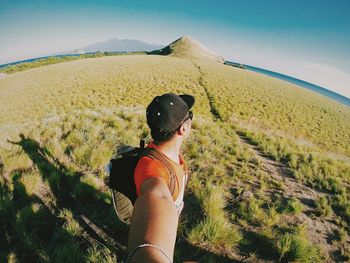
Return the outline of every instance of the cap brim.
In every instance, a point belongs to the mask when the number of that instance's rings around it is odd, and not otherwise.
[[[180,97],[184,100],[188,107],[188,109],[191,109],[194,104],[195,100],[195,98],[193,96],[185,94],[180,95],[178,96]]]

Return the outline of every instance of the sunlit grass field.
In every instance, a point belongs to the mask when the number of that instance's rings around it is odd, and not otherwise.
[[[350,109],[320,95],[281,81],[218,63],[151,55],[135,55],[92,58],[34,68],[9,75],[0,80],[0,222],[0,262],[118,262],[124,257],[127,231],[117,223],[106,183],[107,175],[103,168],[115,152],[117,147],[124,144],[137,146],[141,137],[150,140],[149,130],[145,121],[145,108],[154,96],[167,92],[186,93],[195,96],[193,131],[182,150],[189,167],[191,176],[188,187],[184,210],[180,220],[174,261],[195,260],[202,262],[268,261],[327,262],[349,259],[350,179]],[[314,223],[320,217],[323,223],[332,222],[331,248],[319,242]],[[290,185],[304,186],[315,192],[312,207],[308,208],[305,200],[289,189]],[[267,160],[291,172],[290,178],[283,178],[283,174],[273,174],[267,168]]]
[[[270,133],[275,132],[300,141],[311,146],[343,154],[350,158],[350,111],[348,107],[308,90],[283,81],[245,70],[220,64],[197,63],[202,73],[202,82],[207,88],[211,95],[215,105],[219,111],[223,120],[237,122],[244,121],[244,123],[255,124],[258,129],[268,129]]]
[[[94,58],[106,56],[111,56],[130,55],[134,55],[147,54],[143,51],[132,51],[130,52],[98,52],[85,54],[75,55],[52,56],[37,59],[33,61],[26,61],[20,62],[16,64],[8,65],[0,68],[0,73],[11,74],[30,69],[44,66],[54,64],[71,61],[82,59],[90,58]]]

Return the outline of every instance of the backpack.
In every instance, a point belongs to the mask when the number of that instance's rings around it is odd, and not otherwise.
[[[123,146],[118,149],[116,157],[112,159],[108,165],[109,175],[109,186],[113,203],[113,206],[118,219],[124,224],[129,225],[130,223],[134,204],[137,198],[136,193],[136,187],[134,181],[134,171],[138,162],[144,155],[160,161],[164,164],[168,171],[170,180],[167,183],[171,194],[174,193],[176,181],[174,168],[166,158],[164,154],[153,148],[145,148],[145,140],[140,140],[140,147]]]

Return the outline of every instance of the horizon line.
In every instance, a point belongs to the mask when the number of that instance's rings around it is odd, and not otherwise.
[[[231,63],[235,65],[241,65],[265,71],[283,76],[294,79],[294,80],[305,83],[310,85],[310,84],[319,88],[326,92],[332,93],[334,95],[340,96],[347,101],[347,102],[346,106],[350,106],[350,98],[345,95],[339,93],[325,87],[323,87],[305,80],[288,75],[275,71],[246,64],[241,63],[233,61],[225,60],[224,59],[224,64],[227,62]],[[139,51],[99,51],[87,52],[80,54],[67,53],[65,54],[56,54],[37,57],[27,58],[27,59],[15,61],[3,64],[0,64],[0,69],[8,66],[15,65],[22,63],[31,62],[36,60],[43,59],[51,57],[74,56],[79,56],[85,54],[92,54],[100,52],[100,53],[109,52],[116,53],[139,52],[144,52],[141,50],[137,50]],[[305,88],[309,88],[304,86],[291,82],[286,79],[281,79],[291,83]],[[320,92],[319,92],[312,90],[315,92],[330,98],[330,97]],[[1,73],[7,75],[9,75],[5,73]],[[341,102],[338,99],[337,102]],[[259,72],[254,71],[258,74]],[[262,74],[267,75],[267,74],[262,73]]]

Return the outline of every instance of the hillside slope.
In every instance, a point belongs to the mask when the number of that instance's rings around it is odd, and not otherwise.
[[[171,43],[167,46],[161,49],[148,52],[148,54],[161,55],[167,55],[181,58],[190,59],[210,61],[215,61],[220,63],[224,63],[224,59],[213,52],[204,46],[199,42],[193,38],[189,36],[185,36],[178,39]]]
[[[350,256],[349,222],[350,218],[350,151],[348,142],[350,138],[350,113],[348,108],[319,95],[285,82],[221,64],[216,60],[197,58],[190,53],[191,60],[175,56],[139,56],[105,57],[75,61],[36,68],[6,76],[0,79],[0,206],[0,261],[22,261],[33,262],[70,260],[73,253],[75,262],[114,262],[124,256],[127,233],[116,222],[106,182],[105,165],[119,146],[124,144],[137,145],[140,137],[151,138],[145,120],[145,108],[153,97],[166,92],[187,93],[196,97],[192,134],[182,149],[191,173],[183,214],[180,222],[175,261],[194,260],[201,262],[234,262],[238,261],[265,262],[273,261],[326,262],[347,261]]]

